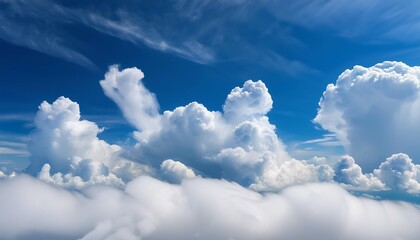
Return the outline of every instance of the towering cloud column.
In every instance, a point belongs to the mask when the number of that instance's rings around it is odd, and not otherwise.
[[[377,167],[384,159],[393,154],[401,152],[408,154],[418,163],[420,159],[420,148],[417,140],[420,135],[420,67],[412,67],[400,62],[383,62],[368,68],[357,66],[350,70],[346,70],[340,75],[335,84],[329,84],[320,101],[318,113],[314,121],[319,124],[325,129],[336,134],[348,151],[365,170],[370,171]]]

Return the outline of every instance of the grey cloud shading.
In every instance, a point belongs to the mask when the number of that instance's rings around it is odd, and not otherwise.
[[[179,161],[175,161],[171,159],[166,159],[168,160],[163,161],[161,165],[160,166],[160,176],[167,181],[173,183],[179,183],[183,181],[181,180],[195,178],[196,176],[193,170],[189,168],[180,162]]]
[[[379,167],[379,168],[374,170],[374,174],[383,182],[390,188],[400,191],[406,191],[413,194],[420,194],[420,165],[414,164],[409,156],[405,154],[400,153],[398,154],[394,154],[385,160]]]

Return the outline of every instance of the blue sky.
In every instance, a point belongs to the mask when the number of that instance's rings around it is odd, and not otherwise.
[[[334,0],[260,1],[237,0],[105,1],[0,0],[0,180],[0,184],[12,198],[19,195],[9,186],[24,190],[28,186],[46,190],[51,197],[77,203],[78,209],[86,206],[73,195],[60,195],[49,185],[56,185],[70,191],[76,189],[90,202],[103,202],[87,186],[105,185],[119,190],[124,199],[132,195],[139,196],[132,205],[148,203],[142,192],[131,191],[132,186],[155,186],[157,191],[182,191],[181,197],[203,205],[206,200],[194,197],[199,186],[210,187],[216,196],[229,199],[225,189],[232,189],[245,199],[257,198],[264,202],[270,202],[260,193],[272,192],[306,207],[323,207],[324,198],[318,189],[324,189],[332,199],[340,197],[361,205],[373,203],[369,217],[381,219],[376,209],[377,199],[402,200],[416,209],[411,218],[418,222],[420,213],[413,203],[420,203],[420,152],[417,148],[420,116],[420,11],[420,2],[414,0],[392,1],[368,0],[338,1]],[[125,214],[110,211],[106,217],[122,220],[98,230],[90,223],[88,232],[74,225],[75,232],[56,231],[38,226],[39,238],[56,236],[70,238],[101,239],[102,234],[119,233]],[[126,233],[151,239],[166,238],[161,230],[167,227],[165,222],[149,234],[143,229],[131,229]],[[291,232],[268,231],[266,236],[293,236],[305,239],[310,237]],[[230,224],[217,238],[241,235]],[[299,202],[304,191],[314,192],[314,203]],[[0,227],[12,239],[26,239],[19,230],[8,231]],[[367,231],[367,235],[348,234],[349,239],[368,239],[376,233]],[[334,231],[328,236],[318,231],[320,239],[333,239],[343,233]],[[403,235],[408,239],[415,239],[420,233],[414,228]],[[384,207],[405,213],[411,210],[397,207],[387,202]],[[402,236],[399,228],[395,228],[383,236]],[[193,226],[203,232],[204,239],[216,238],[197,225]],[[91,218],[101,222],[100,210],[93,210]],[[38,213],[29,211],[17,216],[18,221],[30,214],[36,217]],[[174,232],[185,239],[191,226],[185,226],[185,232]],[[336,205],[337,210],[354,208],[350,205]],[[296,213],[296,219],[303,222],[309,220]],[[150,206],[151,212],[159,218],[159,211]],[[270,219],[258,204],[259,213]],[[257,231],[248,235],[262,239]],[[216,199],[214,209],[223,208]],[[41,185],[33,179],[40,179],[48,185]],[[385,223],[378,220],[378,226],[385,227]],[[215,217],[204,213],[206,220]],[[31,175],[27,180],[20,172]],[[243,200],[233,199],[241,206]],[[362,226],[350,225],[361,231]],[[236,213],[226,213],[234,219]],[[161,204],[168,204],[164,196]]]
[[[316,115],[318,101],[328,83],[333,83],[341,72],[356,65],[369,66],[385,60],[395,60],[415,65],[418,60],[418,48],[416,32],[419,15],[410,5],[417,5],[416,1],[379,3],[379,1],[355,1],[350,4],[331,1],[318,1],[309,4],[302,0],[292,4],[285,1],[274,3],[265,0],[260,3],[219,1],[215,3],[197,1],[192,3],[175,1],[167,3],[131,2],[106,1],[100,4],[81,1],[35,1],[31,3],[4,1],[2,10],[1,49],[1,72],[2,84],[1,93],[2,131],[10,133],[27,133],[31,128],[22,128],[31,118],[38,104],[44,100],[51,101],[62,95],[75,100],[82,106],[83,116],[103,116],[103,118],[117,119],[121,116],[117,108],[103,95],[98,82],[109,65],[118,63],[123,67],[137,66],[146,74],[145,85],[156,94],[162,110],[169,110],[192,101],[203,103],[211,110],[220,110],[225,96],[230,89],[248,79],[262,80],[268,85],[275,104],[269,115],[279,134],[286,143],[293,143],[322,137],[323,131],[317,131],[311,121]],[[122,135],[127,126],[111,126],[120,128]]]

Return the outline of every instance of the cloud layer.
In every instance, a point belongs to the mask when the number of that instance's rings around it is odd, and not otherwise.
[[[355,197],[336,185],[326,184],[312,184],[291,187],[277,194],[262,195],[226,181],[199,178],[183,181],[181,185],[173,185],[148,177],[141,177],[130,182],[124,190],[102,187],[90,188],[78,193],[60,189],[26,176],[21,176],[6,180],[0,180],[0,210],[2,214],[0,218],[0,231],[3,237],[10,239],[94,239],[237,239],[400,239],[417,239],[419,234],[420,211],[418,207],[409,204],[388,202]]]

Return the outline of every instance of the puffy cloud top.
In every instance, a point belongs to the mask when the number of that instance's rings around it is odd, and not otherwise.
[[[410,193],[420,193],[420,165],[413,164],[409,156],[405,154],[399,153],[401,154],[394,154],[390,157],[385,160],[374,172],[382,182],[384,182],[389,188],[401,191],[406,191]]]
[[[405,152],[416,159],[420,159],[420,150],[417,145],[417,137],[420,133],[420,110],[420,67],[412,67],[400,62],[384,62],[368,68],[357,66],[350,70],[346,70],[340,75],[335,84],[329,84],[320,101],[318,113],[314,120],[325,129],[336,134],[351,155],[353,155],[366,170],[373,170],[383,159],[397,152]]]
[[[193,170],[189,168],[182,163],[178,161],[175,161],[171,159],[170,159],[163,161],[160,167],[161,171],[161,176],[166,180],[173,183],[180,183],[183,179],[187,179],[194,178],[195,174]]]
[[[35,119],[35,126],[36,128],[30,137],[29,149],[31,154],[31,162],[27,172],[33,175],[39,175],[40,178],[48,182],[70,187],[82,187],[87,184],[90,185],[99,183],[104,184],[122,185],[123,182],[121,178],[128,179],[133,177],[136,170],[135,164],[119,158],[121,147],[117,145],[112,145],[96,137],[102,130],[95,123],[85,120],[80,120],[80,110],[78,104],[65,97],[60,97],[51,104],[44,101],[40,106]]]
[[[266,85],[260,80],[256,82],[249,80],[244,83],[243,87],[235,87],[230,93],[227,97],[226,101],[224,107],[223,105],[224,112],[228,117],[237,118],[244,117],[248,117],[256,115],[260,116],[267,114],[271,110],[273,102],[271,96],[268,92]]]
[[[359,190],[382,190],[386,188],[383,183],[371,174],[366,175],[362,173],[362,170],[360,166],[356,164],[354,159],[350,156],[347,155],[340,158],[337,162],[334,168],[335,174],[333,179],[337,182],[344,184],[351,188]]]
[[[37,127],[42,129],[60,127],[60,125],[66,122],[75,122],[80,120],[80,111],[78,103],[73,102],[69,99],[64,97],[60,97],[51,104],[45,101],[41,103],[35,119],[35,123]]]
[[[84,159],[89,159],[99,161],[106,163],[112,158],[114,154],[120,150],[120,147],[116,145],[110,145],[103,141],[98,139],[97,135],[101,130],[95,123],[84,120],[80,120],[80,112],[78,104],[65,97],[60,97],[54,103],[50,104],[44,101],[40,106],[37,114],[35,120],[36,129],[31,136],[31,141],[29,146],[32,155],[31,162],[31,170],[40,171],[40,164],[46,162],[50,164],[51,168],[54,172],[67,172],[74,168],[69,162],[76,163]]]

